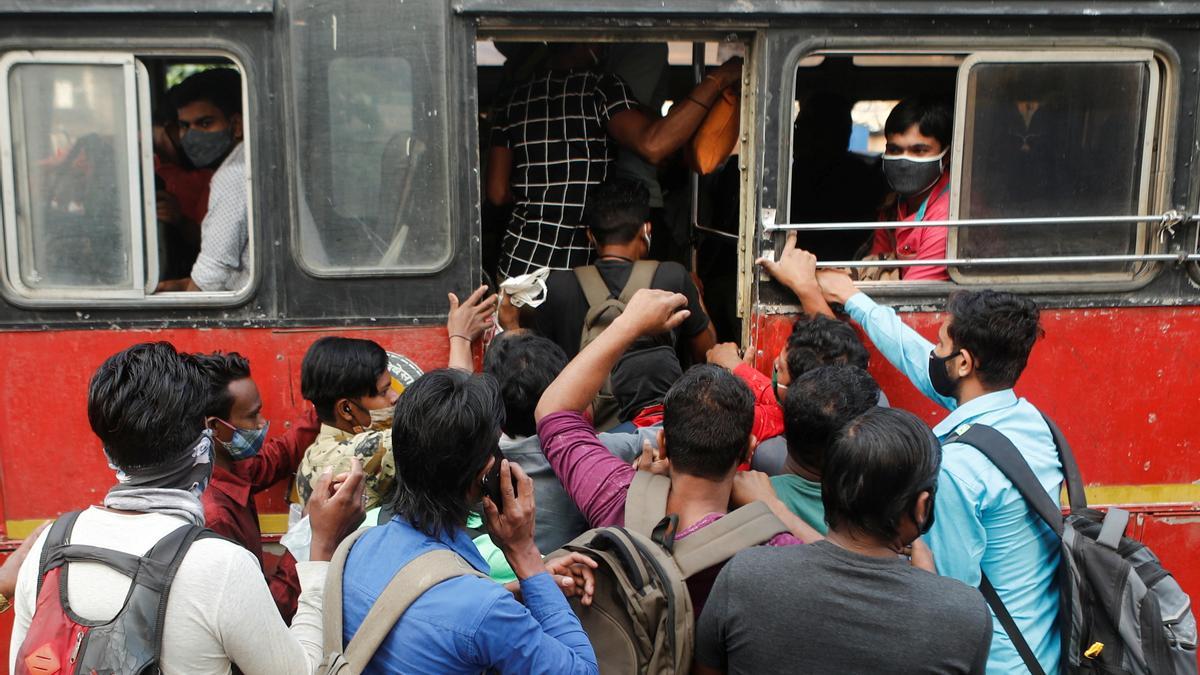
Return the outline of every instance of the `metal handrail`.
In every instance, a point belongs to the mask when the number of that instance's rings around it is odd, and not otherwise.
[[[1065,256],[991,258],[975,258],[912,260],[865,260],[843,261],[818,261],[815,266],[823,268],[880,267],[950,266],[1038,264],[1102,263],[1117,262],[1177,262],[1200,261],[1200,254],[1141,254],[1119,255]]]
[[[1138,216],[1052,217],[974,219],[927,221],[884,221],[829,223],[804,223],[786,224],[764,223],[763,228],[765,233],[780,231],[872,230],[917,227],[974,227],[997,226],[1094,224],[1109,225],[1133,224],[1152,222],[1162,223],[1164,227],[1170,227],[1183,222],[1200,222],[1200,214],[1188,215],[1175,212],[1169,212],[1165,214],[1154,214]]]

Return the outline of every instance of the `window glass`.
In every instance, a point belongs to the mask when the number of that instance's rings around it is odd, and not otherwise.
[[[1053,57],[1041,62],[980,62],[969,64],[966,76],[962,178],[958,217],[964,219],[1023,217],[1109,216],[1145,213],[1148,181],[1145,155],[1148,129],[1154,124],[1149,107],[1154,83],[1153,61],[1096,62],[1055,62]],[[961,227],[951,236],[951,249],[960,257],[1033,257],[1128,254],[1139,252],[1145,226],[1100,224],[1062,225],[1040,224],[1027,226]],[[1083,264],[1061,265],[1028,264],[1007,266],[974,266],[955,269],[956,279],[972,280],[1017,274],[1130,273],[1131,264]]]
[[[134,241],[133,228],[140,225],[140,210],[131,195],[131,181],[137,181],[137,157],[131,154],[128,123],[132,98],[127,98],[127,66],[50,63],[16,63],[8,70],[9,111],[13,162],[9,168],[14,209],[5,224],[9,251],[9,279],[32,291],[80,288],[113,290],[140,288],[140,239]]]
[[[353,3],[345,3],[346,12],[299,7],[300,20],[293,23],[296,88],[300,190],[298,253],[313,273],[336,275],[430,272],[448,263],[451,251],[447,168],[448,148],[444,50],[430,47],[432,36],[441,36],[444,8],[416,3],[398,4],[381,15],[355,9]]]

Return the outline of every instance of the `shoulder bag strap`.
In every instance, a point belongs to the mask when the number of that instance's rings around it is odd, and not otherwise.
[[[595,265],[575,267],[574,273],[585,295],[590,309],[601,305],[610,298],[611,293]]]
[[[666,515],[666,508],[670,487],[670,480],[668,476],[654,474],[647,471],[638,471],[629,487],[625,503],[625,528],[643,535],[649,537],[656,526]]]
[[[635,293],[639,290],[650,288],[655,274],[659,265],[658,261],[652,260],[639,260],[634,263],[629,277],[618,298],[623,305],[627,304]]]
[[[342,653],[343,621],[343,611],[342,583],[345,564],[352,545],[371,528],[362,528],[348,535],[338,546],[328,565],[323,596],[323,650],[326,655]]]
[[[420,596],[431,588],[449,579],[470,575],[487,578],[454,552],[446,549],[438,549],[416,557],[397,572],[374,603],[344,651],[345,660],[356,673],[364,670],[380,645],[405,612]]]
[[[765,543],[778,534],[789,532],[788,528],[770,510],[765,503],[756,501],[730,512],[716,521],[685,537],[676,541],[674,547],[674,558],[684,578],[728,560],[741,550]]]

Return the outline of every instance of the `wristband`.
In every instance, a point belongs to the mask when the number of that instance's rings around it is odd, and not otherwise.
[[[449,339],[458,338],[463,339],[471,343],[471,338],[465,335],[457,333],[453,333],[449,335]]]
[[[689,94],[687,98],[690,101],[702,107],[707,111],[711,110],[711,106],[705,104],[700,101]]]

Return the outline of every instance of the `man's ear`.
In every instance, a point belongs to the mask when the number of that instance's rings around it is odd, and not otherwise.
[[[593,234],[589,227],[585,232],[590,245],[594,249],[598,249],[599,247],[597,243]]]
[[[353,414],[352,406],[348,398],[341,398],[335,402],[333,411],[335,419],[348,422],[352,424],[358,424]]]
[[[978,364],[975,356],[968,350],[960,348],[961,356],[957,369],[959,378],[967,377],[978,372]]]
[[[913,511],[911,515],[914,525],[916,525],[918,533],[922,530],[924,525],[930,514],[930,506],[931,494],[929,490],[922,490],[915,501]]]
[[[657,433],[657,438],[658,454],[660,459],[664,459],[668,457],[668,451],[666,442],[665,431],[664,429],[660,427]]]
[[[235,138],[240,140],[244,138],[243,117],[241,112],[231,115],[230,119],[232,126],[233,134]]]
[[[744,460],[744,464],[751,465],[753,457],[759,444],[759,442],[755,435],[751,434],[749,438],[748,447]]]

